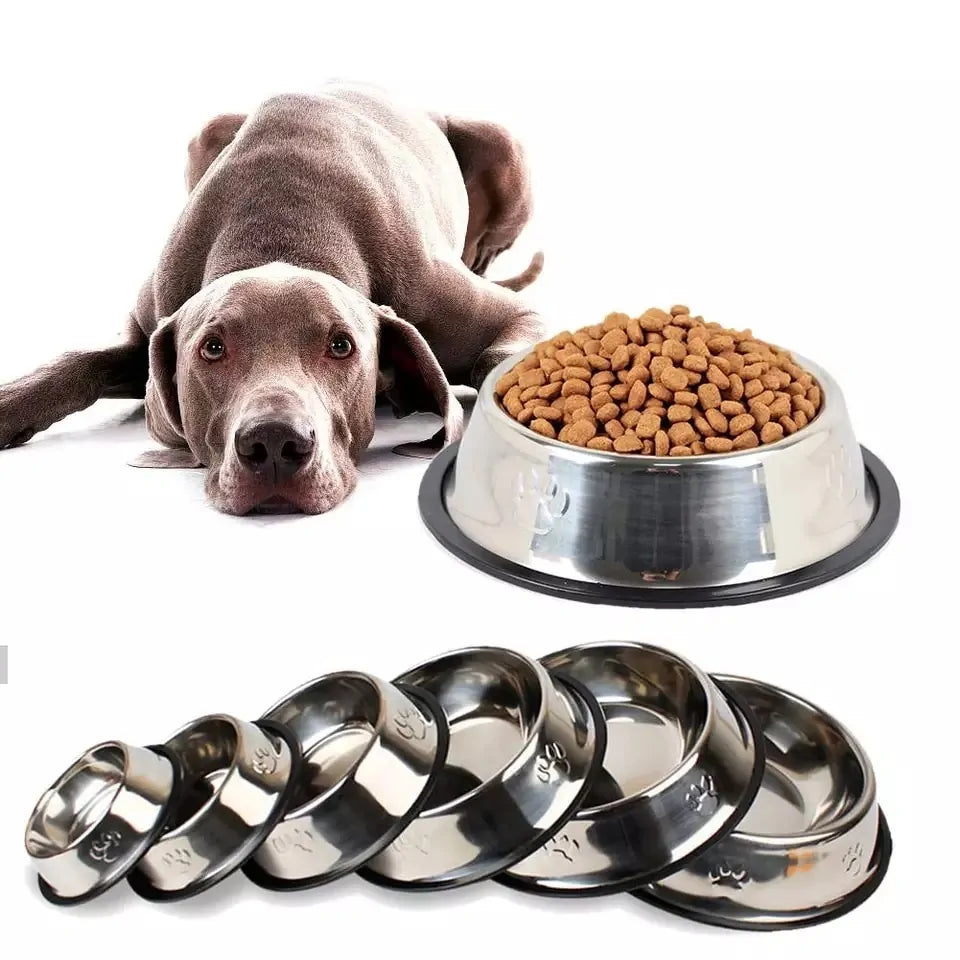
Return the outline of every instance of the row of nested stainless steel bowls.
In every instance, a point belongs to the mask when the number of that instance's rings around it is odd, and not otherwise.
[[[25,842],[45,895],[56,903],[76,903],[97,895],[126,875],[136,892],[150,899],[178,899],[205,890],[239,868],[261,886],[283,890],[314,886],[355,871],[372,882],[412,890],[447,889],[489,878],[536,894],[585,896],[629,890],[649,902],[706,922],[765,930],[814,922],[845,912],[867,897],[881,880],[891,850],[868,759],[856,742],[830,715],[791,694],[752,680],[709,676],[684,658],[647,644],[609,642],[573,647],[535,661],[505,648],[475,648],[445,655],[413,668],[390,684],[364,673],[334,673],[293,690],[254,724],[223,715],[207,716],[184,727],[161,747],[139,748],[112,741],[89,750],[43,795],[29,821]]]

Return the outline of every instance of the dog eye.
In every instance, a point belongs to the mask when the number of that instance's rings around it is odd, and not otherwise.
[[[210,336],[205,339],[202,344],[200,349],[200,353],[203,359],[210,362],[216,361],[221,359],[225,352],[225,346],[222,340],[216,336]]]
[[[343,359],[351,355],[354,349],[353,342],[345,335],[340,334],[333,337],[330,342],[329,347],[332,356],[339,359]]]

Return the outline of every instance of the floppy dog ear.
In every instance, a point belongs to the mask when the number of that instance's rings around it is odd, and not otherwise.
[[[176,383],[176,369],[177,353],[176,342],[178,313],[162,321],[150,338],[149,349],[149,375],[146,388],[145,401],[146,419],[148,431],[154,439],[172,449],[147,451],[131,461],[131,465],[142,467],[195,467],[200,465],[196,458],[188,448],[183,429]]]
[[[442,444],[448,444],[460,439],[463,429],[463,412],[440,365],[427,342],[413,325],[397,317],[391,308],[380,306],[375,309],[379,322],[379,362],[385,385],[384,393],[400,417],[415,412],[431,412],[439,414],[443,418]]]

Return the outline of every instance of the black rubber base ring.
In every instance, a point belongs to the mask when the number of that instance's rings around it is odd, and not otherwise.
[[[301,756],[298,739],[285,725],[272,721],[256,720],[255,725],[285,742],[291,752],[291,768],[288,780],[278,798],[274,809],[253,836],[250,851],[247,856],[225,873],[174,891],[161,890],[152,885],[142,872],[133,872],[127,879],[133,891],[146,900],[157,902],[172,902],[188,899],[203,893],[235,873],[252,855],[273,829],[285,813],[297,784],[301,763]]]
[[[578,889],[559,889],[540,886],[536,881],[503,875],[493,878],[500,884],[525,893],[559,899],[585,899],[633,891],[639,884],[655,882],[671,875],[702,854],[711,846],[723,839],[735,830],[750,809],[761,787],[765,770],[765,740],[761,726],[755,714],[743,697],[731,687],[711,677],[731,706],[738,719],[749,732],[754,744],[754,764],[744,792],[728,820],[707,840],[697,848],[676,861],[657,870],[643,873],[611,883]]]
[[[584,781],[580,789],[560,818],[547,829],[542,830],[529,842],[517,848],[511,855],[509,862],[498,864],[495,870],[486,871],[480,875],[451,881],[425,882],[398,881],[373,871],[368,867],[357,871],[358,875],[369,882],[384,888],[414,893],[456,889],[487,879],[496,878],[496,874],[513,866],[538,849],[548,837],[564,826],[574,815],[602,772],[607,740],[606,719],[598,702],[591,692],[579,681],[560,671],[549,671],[555,680],[571,690],[582,702],[593,721],[595,732],[596,746],[589,766],[584,775]]]
[[[839,918],[857,908],[873,895],[882,882],[887,872],[893,849],[892,837],[884,814],[880,808],[877,844],[873,859],[876,864],[874,872],[866,882],[849,895],[815,915],[808,915],[796,920],[779,923],[741,919],[726,919],[704,914],[660,899],[650,892],[638,890],[631,891],[631,895],[648,904],[677,916],[707,925],[752,932],[773,932],[813,926]]]
[[[141,858],[163,834],[180,803],[182,787],[182,779],[179,760],[172,750],[163,745],[151,745],[145,748],[171,761],[173,771],[171,791],[167,799],[161,807],[155,825],[146,836],[141,855],[132,861],[109,882],[86,893],[75,897],[63,897],[57,894],[45,879],[38,876],[38,887],[45,899],[58,906],[76,906],[93,900],[105,893],[129,875]]]
[[[567,599],[592,603],[655,608],[683,608],[740,604],[784,596],[805,590],[841,576],[861,565],[883,547],[895,530],[900,515],[900,496],[895,480],[883,463],[865,447],[861,447],[867,482],[872,485],[875,495],[875,509],[871,520],[854,541],[827,558],[795,571],[751,582],[707,587],[669,587],[606,585],[543,573],[502,558],[471,540],[455,524],[448,513],[443,494],[447,474],[453,468],[459,444],[454,444],[441,451],[426,470],[419,491],[419,510],[426,526],[443,547],[468,564],[496,578],[533,590]]]
[[[353,873],[386,849],[424,809],[445,765],[449,749],[449,726],[445,715],[439,703],[433,695],[427,691],[412,685],[400,683],[395,685],[433,719],[437,729],[437,744],[433,767],[420,794],[414,803],[394,825],[365,855],[362,863],[345,869],[327,872],[318,876],[294,879],[279,878],[269,873],[252,859],[243,865],[242,869],[247,878],[263,889],[279,892],[289,892],[319,887]]]

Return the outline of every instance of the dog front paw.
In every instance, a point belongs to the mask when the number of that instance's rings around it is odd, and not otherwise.
[[[10,391],[0,390],[0,450],[25,444],[37,432],[36,428],[25,422],[24,409],[25,405]]]

